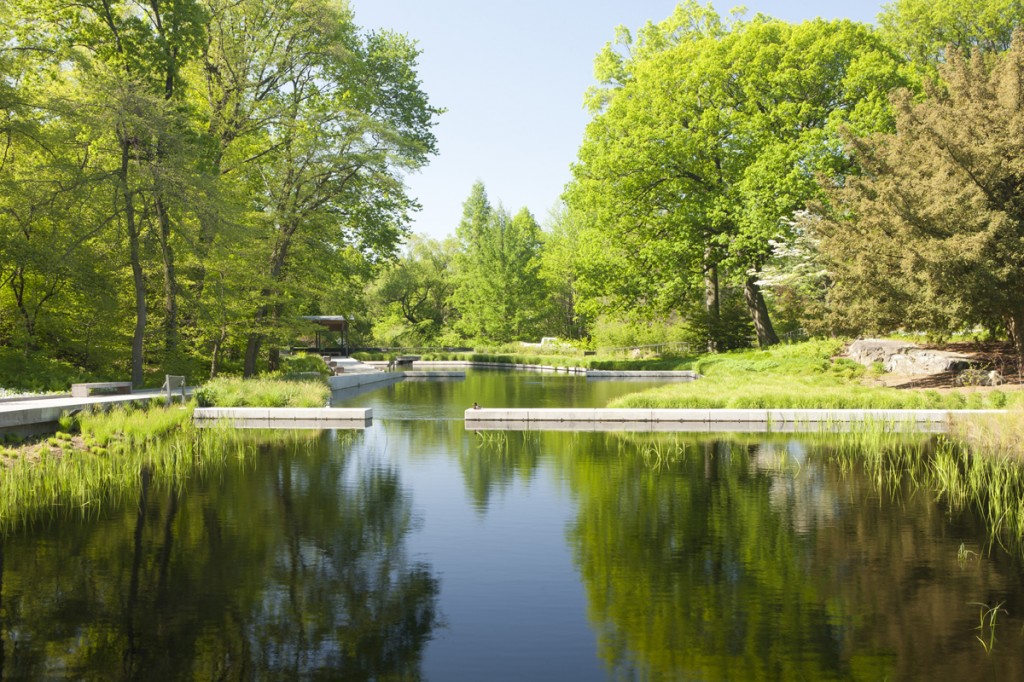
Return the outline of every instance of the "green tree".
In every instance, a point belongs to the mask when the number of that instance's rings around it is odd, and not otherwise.
[[[1019,353],[1024,354],[1024,192],[1021,180],[1024,175],[1024,127],[1024,38],[1016,38],[1011,49],[993,61],[978,53],[968,58],[952,52],[938,69],[946,88],[933,88],[924,102],[916,103],[911,93],[903,90],[894,98],[896,133],[852,138],[857,160],[867,172],[831,192],[835,208],[830,220],[821,221],[822,244],[835,284],[830,293],[832,307],[848,328],[882,331],[909,326],[948,331],[976,324],[1006,328]]]
[[[453,268],[458,244],[451,238],[441,242],[424,237],[414,236],[408,243],[405,253],[394,263],[384,267],[374,281],[369,285],[367,294],[374,323],[373,335],[378,342],[388,346],[402,345],[409,346],[429,345],[435,342],[451,320],[452,312],[450,299],[454,288]]]
[[[588,332],[588,320],[579,309],[579,261],[578,256],[582,226],[576,216],[567,209],[563,203],[552,212],[549,229],[544,232],[539,274],[548,292],[549,307],[547,316],[550,332],[559,337],[571,339],[582,339]]]
[[[418,169],[435,150],[436,141],[431,130],[437,110],[429,105],[413,69],[419,49],[405,36],[383,32],[360,36],[349,13],[329,4],[306,4],[288,27],[290,40],[305,59],[280,78],[264,109],[274,125],[260,132],[265,138],[259,157],[242,168],[257,215],[255,227],[266,247],[259,259],[260,300],[247,341],[244,367],[246,375],[254,374],[263,339],[277,338],[287,310],[317,274],[304,271],[302,264],[291,268],[293,248],[299,240],[336,249],[351,246],[373,257],[392,255],[417,204],[407,194],[399,171]]]
[[[947,50],[969,51],[976,48],[986,52],[1002,52],[1010,47],[1013,34],[1024,21],[1024,3],[1020,0],[945,0],[939,3],[927,0],[897,0],[884,6],[877,19],[881,34],[909,60],[920,65],[936,64],[945,60]]]
[[[167,347],[174,348],[177,336],[177,311],[172,224],[184,214],[173,206],[176,184],[194,174],[176,172],[189,154],[189,122],[181,91],[180,66],[194,54],[202,36],[205,13],[194,0],[184,0],[170,4],[139,2],[86,2],[72,7],[59,2],[19,3],[12,8],[12,20],[17,24],[12,40],[14,48],[38,55],[37,67],[48,76],[46,87],[35,90],[22,87],[19,94],[30,98],[31,105],[46,111],[49,127],[78,125],[77,136],[69,138],[76,150],[86,146],[79,160],[79,171],[91,180],[73,185],[79,202],[85,197],[107,206],[108,217],[97,222],[122,229],[107,231],[123,245],[122,256],[131,270],[135,322],[131,348],[132,383],[141,384],[148,313],[147,252],[144,234],[151,223],[155,224],[164,284],[164,321]]]
[[[541,239],[541,228],[525,207],[512,217],[503,207],[491,208],[483,183],[477,181],[464,205],[463,218],[455,233],[461,247],[457,270],[458,275],[453,296],[453,303],[459,314],[458,328],[468,338],[500,343],[536,336],[545,296],[542,281],[539,276]]]
[[[720,284],[723,275],[741,286],[760,345],[778,342],[757,279],[771,255],[770,240],[787,236],[789,217],[820,192],[816,176],[848,167],[838,135],[842,125],[871,130],[890,124],[885,93],[901,80],[898,60],[867,27],[846,21],[813,21],[795,26],[761,16],[728,24],[708,18],[708,10],[692,4],[682,6],[660,31],[648,25],[641,46],[616,62],[605,51],[598,59],[599,68],[613,61],[621,72],[606,83],[612,92],[589,98],[600,106],[587,130],[566,196],[571,207],[587,216],[597,244],[615,245],[616,267],[602,267],[601,272],[631,283],[610,286],[609,291],[631,290],[634,303],[678,310],[703,292],[710,349],[715,349],[720,331]]]
[[[121,372],[118,348],[130,346],[132,380],[140,384],[146,367],[209,360],[211,373],[236,363],[254,372],[264,339],[286,344],[297,330],[295,314],[359,295],[375,264],[393,255],[416,203],[405,190],[401,173],[420,167],[434,151],[433,122],[439,110],[430,106],[416,76],[417,47],[406,36],[359,30],[348,7],[326,0],[307,3],[209,0],[88,2],[74,6],[48,0],[39,3],[15,2],[0,20],[0,130],[5,144],[0,167],[0,341],[104,365],[103,373]]]

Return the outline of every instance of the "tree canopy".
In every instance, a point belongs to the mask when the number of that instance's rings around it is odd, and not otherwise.
[[[364,279],[382,261],[394,256],[417,204],[405,189],[402,173],[420,168],[437,150],[432,128],[440,110],[431,105],[415,73],[419,50],[410,38],[390,32],[360,30],[346,4],[325,0],[297,3],[274,0],[190,0],[168,4],[125,1],[70,5],[47,1],[13,3],[2,19],[4,80],[0,95],[7,143],[0,183],[0,250],[5,256],[0,279],[0,310],[17,313],[0,323],[0,341],[110,370],[130,345],[131,378],[138,385],[149,368],[178,366],[194,375],[207,363],[214,374],[227,364],[252,374],[275,358],[263,346],[288,344],[298,331],[298,313],[314,313],[362,287],[347,275]],[[64,251],[55,260],[52,244]]]
[[[661,308],[678,308],[704,291],[710,349],[719,344],[719,282],[726,278],[743,288],[749,313],[761,345],[778,342],[757,279],[771,254],[770,239],[786,236],[788,218],[819,192],[818,174],[839,172],[849,165],[838,135],[842,125],[870,131],[890,124],[885,93],[901,81],[898,58],[867,27],[846,21],[815,21],[794,25],[762,17],[725,23],[706,8],[683,4],[667,22],[643,30],[640,48],[623,57],[609,47],[598,58],[598,72],[615,66],[606,90],[590,96],[599,106],[585,136],[566,196],[571,208],[586,215],[594,241],[619,243],[618,249],[599,251],[615,263],[597,268],[600,273],[629,283],[607,286],[602,293],[626,292],[635,301]],[[626,33],[622,49],[633,47]]]

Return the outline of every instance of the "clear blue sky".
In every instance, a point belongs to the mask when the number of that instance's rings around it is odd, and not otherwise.
[[[412,230],[438,239],[453,233],[461,216],[461,206],[476,179],[483,180],[493,204],[501,203],[512,212],[526,206],[543,225],[570,176],[569,165],[574,159],[589,117],[582,107],[583,94],[593,82],[592,59],[613,36],[615,27],[622,24],[633,30],[650,20],[659,21],[670,15],[677,2],[671,0],[391,0],[350,0],[358,24],[366,28],[388,28],[417,40],[422,51],[418,73],[433,104],[448,109],[435,129],[440,152],[424,170],[407,178],[408,187],[424,208],[414,219]],[[748,0],[748,15],[762,13],[792,22],[815,18],[844,18],[873,23],[884,2],[880,0],[852,0],[842,3],[817,0]],[[720,14],[727,14],[734,4],[714,3]]]

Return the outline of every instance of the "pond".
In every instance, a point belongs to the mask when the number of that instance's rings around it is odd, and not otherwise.
[[[647,384],[556,375],[470,371],[464,381],[406,381],[359,394],[335,394],[335,405],[373,407],[375,424],[364,432],[253,432],[257,455],[178,483],[142,480],[135,496],[117,507],[9,533],[0,546],[0,674],[3,678],[448,680],[917,679],[1024,679],[1024,567],[1016,555],[987,545],[985,527],[969,513],[952,511],[906,481],[882,481],[871,470],[829,457],[828,445],[781,435],[467,432],[461,418],[467,406],[597,406]]]

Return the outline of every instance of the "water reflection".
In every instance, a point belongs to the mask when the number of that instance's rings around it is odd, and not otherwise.
[[[99,520],[66,520],[7,537],[0,549],[0,677],[417,679],[452,680],[907,679],[1024,679],[1024,592],[1018,555],[983,551],[987,530],[977,515],[951,508],[888,466],[914,458],[836,457],[836,439],[823,444],[787,436],[552,432],[473,433],[458,418],[472,401],[591,407],[628,388],[602,381],[593,395],[576,378],[497,374],[460,383],[406,382],[355,398],[376,411],[373,427],[357,434],[290,435],[285,444],[266,444],[242,466],[210,466],[206,475],[169,489],[158,474],[142,477],[132,499]],[[979,616],[999,604],[998,627],[979,630]]]
[[[265,446],[249,469],[233,468],[180,488],[158,490],[144,471],[137,498],[125,514],[95,522],[67,523],[9,537],[3,542],[0,674],[7,678],[95,677],[131,679],[178,678],[214,679],[322,677],[348,680],[417,679],[423,649],[437,625],[438,581],[427,564],[408,560],[403,545],[416,520],[395,467],[361,462],[345,455],[346,444],[324,435],[294,448]]]
[[[608,437],[588,451],[577,449],[567,472],[579,501],[578,518],[567,533],[588,595],[590,619],[597,633],[601,653],[614,679],[972,679],[983,669],[1000,680],[1023,678],[1019,568],[1005,556],[964,563],[942,510],[927,495],[891,495],[871,486],[871,482],[810,459],[802,445],[734,440],[643,441],[642,437]],[[1004,601],[1001,648],[987,654],[976,637],[980,603],[993,604]],[[656,447],[675,456],[655,457]]]

